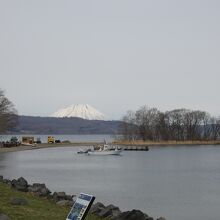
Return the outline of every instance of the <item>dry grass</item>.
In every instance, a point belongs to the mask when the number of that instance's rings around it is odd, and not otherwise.
[[[161,141],[157,142],[151,141],[115,141],[114,144],[123,145],[136,145],[140,146],[144,145],[153,146],[159,146],[178,145],[176,146],[181,145],[220,145],[220,141]]]

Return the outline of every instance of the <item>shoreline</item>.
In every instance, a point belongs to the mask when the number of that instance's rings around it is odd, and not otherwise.
[[[63,147],[74,147],[87,146],[87,147],[99,144],[101,143],[95,142],[75,142],[73,143],[58,143],[50,144],[46,143],[38,144],[35,146],[26,146],[22,145],[14,147],[0,147],[0,153],[16,152],[19,151],[33,150],[40,149],[50,148]]]
[[[131,141],[133,142],[125,141],[115,141],[111,143],[116,145],[123,146],[133,146],[140,147],[144,146],[153,147],[158,147],[177,146],[175,147],[182,146],[187,146],[214,145],[220,145],[220,141],[169,141],[165,142],[165,141],[160,142],[144,141],[146,142],[140,141]],[[58,143],[50,144],[46,143],[38,144],[35,146],[22,146],[24,145],[13,147],[0,147],[0,153],[4,153],[21,151],[32,150],[49,148],[64,147],[80,147],[84,146],[87,147],[102,144],[101,142],[71,142],[69,143]]]
[[[158,146],[191,146],[208,145],[220,145],[220,140],[216,141],[114,141],[113,144],[125,146],[147,146],[151,147]]]

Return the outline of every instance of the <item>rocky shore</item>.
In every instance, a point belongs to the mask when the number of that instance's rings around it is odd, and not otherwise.
[[[0,182],[8,185],[12,188],[18,191],[30,193],[37,196],[42,197],[54,202],[59,206],[67,206],[71,207],[73,204],[76,197],[75,195],[68,195],[64,192],[52,192],[48,189],[44,183],[36,183],[30,184],[22,177],[13,180],[5,179],[0,175]],[[90,209],[90,213],[101,218],[106,218],[114,220],[154,220],[154,218],[149,216],[145,213],[139,210],[134,210],[123,212],[118,207],[111,204],[106,206],[100,202],[96,202]],[[13,205],[26,205],[29,203],[23,198],[11,198],[10,203]],[[3,213],[0,213],[0,220],[10,220],[8,216]],[[155,220],[166,220],[165,218],[161,217]]]

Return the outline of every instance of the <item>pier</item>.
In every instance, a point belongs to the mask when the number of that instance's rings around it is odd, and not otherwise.
[[[121,146],[122,149],[126,151],[148,151],[149,149],[149,147],[147,146]]]

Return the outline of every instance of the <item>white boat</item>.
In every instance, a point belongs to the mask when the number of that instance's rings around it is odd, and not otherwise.
[[[77,154],[86,154],[90,151],[92,150],[90,149],[81,149],[81,147],[79,151],[77,151]]]
[[[111,149],[108,145],[104,145],[104,146],[99,148],[99,150],[93,150],[88,152],[87,154],[90,155],[102,155],[100,156],[109,155],[121,155],[119,154],[123,151],[117,148],[118,147],[112,148],[111,146]]]

